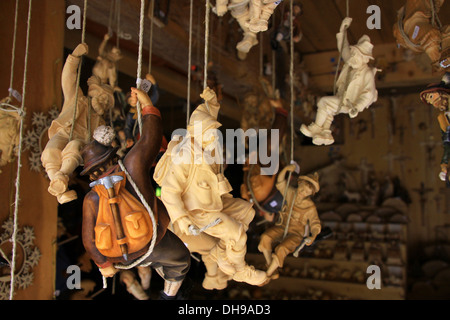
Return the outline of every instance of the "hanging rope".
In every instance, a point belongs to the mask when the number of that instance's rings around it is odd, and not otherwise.
[[[13,92],[14,73],[15,65],[15,56],[16,46],[17,36],[17,32],[18,14],[19,0],[16,0],[15,14],[14,25],[12,50],[11,65],[10,85],[9,86],[9,96],[11,99]]]
[[[110,6],[109,18],[108,27],[108,34],[111,38],[113,35],[113,31],[112,26],[113,18],[115,10],[114,9],[115,5],[115,1],[111,1]]]
[[[209,43],[209,31],[210,11],[210,1],[206,0],[205,17],[205,37],[204,58],[204,81],[203,88],[206,89],[207,87],[208,65],[208,57],[209,51],[208,53]]]
[[[116,48],[120,49],[120,40],[122,35],[121,26],[121,0],[116,0],[116,9],[115,7],[116,13]]]
[[[295,163],[294,162],[294,134],[295,136],[294,127],[294,52],[293,29],[294,28],[293,21],[293,0],[291,0],[290,3],[290,90],[291,95],[290,104],[291,104],[290,111],[291,143],[291,164]],[[293,198],[290,206],[288,218],[284,232],[283,239],[286,237],[288,230],[292,213],[293,207],[298,190],[297,191]],[[287,192],[289,188],[289,184],[293,173],[294,172],[290,171],[285,190],[283,203],[282,208],[286,202]]]
[[[336,86],[342,58],[342,53],[346,39],[346,33],[344,33],[343,41],[340,50],[339,57],[337,66],[335,74],[334,85],[334,86],[333,92],[335,96],[337,92],[337,86]],[[350,13],[349,0],[346,0],[346,17],[350,17]]]
[[[72,141],[74,130],[75,124],[78,105],[79,85],[80,87],[81,72],[83,61],[83,56],[81,56],[78,68],[76,87],[75,102],[75,103],[73,115],[72,125],[69,137],[69,141]],[[81,43],[85,43],[86,26],[87,14],[87,0],[84,1],[83,22],[81,42]]]
[[[260,41],[259,39],[260,45],[260,53],[259,57],[260,61],[260,77],[262,78],[264,74],[264,64],[263,60],[264,56],[263,37],[263,33],[261,32],[260,32]]]
[[[150,13],[150,26],[149,53],[148,73],[151,74],[152,72],[152,61],[153,49],[153,45],[154,21],[153,23],[154,18],[154,14],[155,0],[151,0]]]
[[[272,87],[274,91],[276,88],[276,54],[275,50],[272,49]],[[275,28],[276,18],[275,12],[272,16],[272,24]]]
[[[209,35],[210,15],[210,1],[206,0],[205,9],[205,37],[204,58],[204,80],[203,87],[204,91],[207,87],[208,71],[208,59],[209,51],[208,53],[209,43]],[[205,104],[207,108],[208,112],[210,112],[209,104],[205,100]]]
[[[139,43],[138,59],[137,78],[136,84],[138,89],[142,88],[141,87],[142,80],[141,78],[142,72],[143,44],[144,29],[145,13],[145,0],[141,0],[140,20]],[[138,122],[140,134],[142,135],[142,113],[140,105],[140,104],[139,100],[137,103],[137,108],[136,106],[138,117]]]
[[[193,0],[190,0],[190,7],[189,38],[189,46],[188,67],[188,75],[187,96],[187,115],[186,126],[188,126],[189,125],[191,108],[190,104],[191,96],[191,89],[192,67],[192,48],[193,26]]]
[[[29,0],[27,27],[26,44],[25,53],[24,72],[23,81],[22,96],[20,128],[19,136],[18,157],[17,161],[18,165],[17,167],[16,186],[15,201],[14,208],[13,223],[12,246],[11,271],[11,277],[10,292],[9,299],[13,301],[14,292],[17,246],[18,215],[18,208],[20,200],[20,184],[22,161],[23,138],[25,110],[26,88],[27,82],[28,64],[31,20],[32,0]]]

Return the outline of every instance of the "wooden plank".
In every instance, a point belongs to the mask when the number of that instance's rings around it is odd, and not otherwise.
[[[402,87],[426,85],[430,83],[435,82],[440,79],[441,75],[432,73],[425,69],[421,68],[421,65],[427,65],[426,61],[419,64],[417,59],[422,59],[424,56],[416,56],[416,59],[411,61],[404,61],[403,58],[404,49],[399,49],[395,43],[378,45],[374,47],[375,67],[377,60],[381,58],[389,63],[395,63],[396,69],[387,72],[383,80],[377,80],[377,88]],[[322,53],[307,55],[304,56],[305,64],[307,69],[310,73],[310,79],[312,86],[319,88],[325,92],[332,92],[334,80],[335,65],[333,61],[337,61],[339,55],[339,51],[331,51]]]
[[[46,113],[51,107],[53,103],[61,105],[60,73],[62,68],[64,32],[65,28],[65,8],[64,1],[42,0],[37,3],[33,3],[27,82],[25,132],[32,128],[32,118],[33,112],[39,112]],[[24,290],[16,289],[15,300],[52,300],[55,289],[57,221],[57,211],[58,205],[56,199],[47,192],[48,182],[44,174],[30,171],[29,166],[29,152],[24,151],[22,155],[22,162],[20,196],[18,215],[19,228],[26,226],[34,228],[35,238],[34,243],[39,250],[41,255],[38,265],[32,269],[34,277],[32,285]],[[0,29],[0,38],[5,47],[5,54],[8,58],[0,59],[0,70],[4,70],[0,76],[0,91],[3,97],[7,95],[9,84],[10,57],[14,22],[15,1],[0,1],[0,10],[3,15],[4,26]],[[28,12],[28,1],[20,1],[17,37],[14,89],[22,92],[24,65],[26,28],[26,20]],[[2,168],[0,190],[0,223],[4,222],[9,216],[11,212],[11,202],[14,198],[17,161]]]
[[[187,79],[185,76],[170,69],[165,66],[156,65],[152,67],[152,72],[157,80],[160,88],[178,97],[185,99],[187,98]],[[221,106],[221,113],[234,120],[240,122],[242,111],[232,97],[225,96]],[[120,71],[136,79],[137,64],[135,55],[127,51],[123,51],[123,58],[118,65]],[[90,46],[88,57],[94,60],[97,58],[98,52],[98,48],[101,42],[101,38],[96,37],[90,34],[86,34],[86,41]],[[65,39],[65,46],[72,51],[78,44],[80,39],[77,33],[73,32],[67,32]],[[200,93],[195,86],[191,86],[191,99],[194,101],[199,98]],[[145,63],[144,70],[146,72],[148,63]]]
[[[187,73],[188,61],[188,26],[185,22],[189,15],[185,12],[178,13],[183,6],[171,6],[169,23],[163,28],[156,28],[153,37],[153,54],[171,63],[181,73]],[[238,60],[235,54],[231,55],[222,48],[220,52],[216,52],[221,45],[216,45],[217,34],[211,34],[212,53],[210,53],[212,57],[220,57],[219,79],[224,85],[225,92],[233,95],[237,95],[241,97],[251,90],[252,86],[258,85],[257,78],[259,74],[259,53],[257,49],[251,50],[248,57],[245,61]],[[123,24],[121,28],[123,32],[130,34],[133,38],[131,42],[137,45],[139,32],[139,13],[140,5],[138,1],[130,1],[128,6],[122,4],[122,18]],[[199,23],[193,26],[195,38],[193,45],[193,53],[199,52],[199,55],[193,54],[193,63],[202,66],[204,65],[204,35],[202,10],[203,6],[197,6]],[[92,0],[88,12],[88,18],[97,24],[106,27],[109,21],[109,3]],[[144,39],[144,48],[148,50],[150,41],[148,35],[150,22],[146,17],[145,22],[146,29]],[[68,3],[83,6],[83,0],[69,0]],[[217,16],[212,13],[210,17],[211,21],[218,20]],[[184,26],[177,22],[179,16],[179,21],[184,21]],[[88,33],[95,33],[95,31],[88,28]]]

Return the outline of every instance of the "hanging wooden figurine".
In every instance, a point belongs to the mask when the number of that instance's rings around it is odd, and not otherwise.
[[[244,180],[241,186],[241,197],[255,204],[257,212],[269,222],[273,221],[275,215],[281,208],[282,196],[277,190],[275,186],[276,182],[276,174],[272,175],[263,175],[261,170],[268,165],[263,165],[256,159],[252,159],[250,164],[250,154],[243,169],[244,173]],[[272,142],[272,135],[268,135],[267,148],[267,155],[271,155],[272,159],[276,158],[280,163],[281,159],[280,153],[276,156],[272,156],[272,143],[275,143],[280,147],[283,143],[287,127],[287,120],[288,114],[286,110],[283,106],[282,100],[278,99],[271,99],[267,96],[267,101],[261,101],[261,104],[268,103],[275,115],[270,128],[260,128],[264,129],[278,130],[278,141]]]
[[[10,106],[16,109],[17,107],[11,105],[13,98],[7,97],[0,101],[0,167],[2,167],[14,160],[17,152],[17,147],[19,144],[20,134],[20,116],[18,112],[10,112]]]
[[[266,78],[261,78],[260,81],[262,89],[250,92],[244,97],[242,105],[243,109],[243,114],[241,118],[240,126],[245,132],[249,129],[259,130],[260,129],[270,129],[273,121],[274,121],[273,107],[271,104],[271,100],[277,100],[276,94]]]
[[[105,34],[103,41],[100,45],[99,50],[99,56],[97,57],[97,61],[93,68],[93,75],[98,77],[101,81],[102,84],[109,84],[116,91],[122,91],[117,85],[117,62],[122,59],[121,49],[114,47],[110,50],[106,50],[107,44],[110,38],[110,34]]]
[[[446,183],[450,186],[449,176],[448,175],[450,155],[450,111],[449,107],[450,97],[450,73],[445,73],[440,83],[431,84],[424,90],[420,93],[420,97],[423,103],[424,103],[435,108],[439,113],[437,118],[441,132],[442,139],[443,155],[441,161],[440,180],[448,182]]]
[[[258,44],[257,36],[256,32],[252,32],[248,27],[250,19],[250,14],[247,0],[220,0],[216,2],[215,13],[220,17],[222,16],[229,10],[233,18],[235,18],[243,32],[243,39],[237,44],[236,48],[238,51],[238,55],[241,60],[245,60],[245,59],[251,48]]]
[[[357,117],[359,113],[370,107],[378,98],[378,94],[375,82],[375,76],[378,70],[368,66],[369,61],[374,59],[372,55],[373,47],[367,35],[362,36],[356,45],[350,46],[347,39],[347,30],[351,24],[352,19],[347,17],[342,22],[337,38],[338,47],[345,63],[341,73],[336,83],[337,91],[334,96],[322,97],[318,102],[318,108],[315,121],[308,126],[303,124],[300,129],[305,136],[312,138],[315,145],[330,145],[334,143],[334,139],[332,135],[331,126],[335,116],[339,114],[347,114],[352,118]]]
[[[71,175],[82,162],[80,151],[90,140],[90,130],[94,130],[99,126],[104,124],[103,115],[114,106],[114,97],[112,87],[101,83],[100,79],[94,75],[88,79],[88,97],[84,96],[81,88],[77,87],[77,73],[81,57],[88,53],[88,46],[80,43],[67,59],[62,72],[62,86],[64,97],[64,104],[60,114],[52,123],[48,131],[49,141],[43,151],[41,157],[42,164],[50,180],[49,193],[56,197],[61,204],[77,199],[76,192],[72,190],[68,191],[68,184]]]
[[[269,24],[269,20],[272,15],[277,7],[283,0],[250,0],[249,7],[250,18],[248,24],[249,30],[256,33],[261,32],[267,31]]]
[[[151,100],[145,92],[132,88],[133,105],[138,101],[142,107],[142,132],[139,143],[135,144],[121,162],[116,155],[117,148],[111,146],[115,134],[112,128],[104,126],[98,128],[94,133],[94,140],[83,148],[84,169],[80,174],[90,176],[92,190],[85,196],[83,208],[83,244],[104,277],[111,277],[119,270],[125,270],[133,268],[155,268],[165,281],[164,289],[161,293],[161,299],[175,299],[186,275],[190,267],[190,255],[184,244],[168,229],[169,217],[164,206],[157,198],[149,176],[150,169],[160,149],[162,137],[162,122],[159,110],[153,106]]]
[[[278,49],[278,45],[281,45],[284,51],[287,52],[289,51],[286,43],[290,41],[291,31],[290,12],[286,12],[284,15],[282,20],[276,29],[272,36],[272,40],[271,45],[274,50]],[[303,36],[302,30],[301,28],[300,17],[303,13],[302,5],[299,3],[295,3],[293,6],[293,43],[299,43]]]
[[[449,58],[450,56],[450,25],[442,26],[438,16],[439,11],[445,0],[406,0],[405,4],[398,12],[398,20],[393,29],[394,36],[400,46],[404,47],[416,53],[426,53],[429,58],[434,69],[437,70],[441,67],[446,69],[450,64]]]
[[[155,181],[161,186],[161,199],[165,205],[172,221],[175,233],[183,240],[191,251],[200,253],[207,269],[203,287],[209,289],[226,287],[226,281],[232,279],[239,282],[245,282],[252,285],[264,285],[267,279],[265,272],[255,269],[246,263],[245,258],[247,250],[247,236],[246,232],[255,214],[251,203],[239,198],[235,198],[229,193],[233,190],[223,173],[223,154],[217,130],[221,125],[217,120],[220,107],[216,94],[212,89],[206,87],[201,96],[206,102],[197,107],[191,116],[185,137],[174,136],[166,152],[157,164],[154,176]],[[196,240],[195,235],[202,236]]]
[[[277,269],[283,267],[286,256],[294,252],[301,244],[303,240],[308,246],[312,244],[321,231],[321,224],[315,204],[310,197],[320,190],[318,174],[307,176],[300,176],[298,179],[298,188],[289,187],[289,182],[285,177],[287,172],[293,172],[297,169],[295,165],[289,165],[282,170],[279,175],[277,181],[277,189],[284,195],[287,187],[286,200],[283,210],[280,214],[280,222],[265,231],[261,236],[260,242],[258,246],[258,250],[263,253],[268,267],[267,272],[267,276],[276,278],[278,276]],[[279,241],[280,242],[273,251],[273,246]]]

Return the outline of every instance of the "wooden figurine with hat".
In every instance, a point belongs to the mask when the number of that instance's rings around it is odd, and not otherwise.
[[[99,56],[97,57],[97,61],[93,68],[93,74],[101,79],[102,84],[108,84],[113,87],[115,91],[122,91],[117,85],[117,62],[123,58],[121,51],[118,47],[115,46],[109,50],[105,49],[110,38],[110,34],[105,34],[104,38],[99,48]]]
[[[188,126],[184,136],[174,136],[170,142],[167,150],[156,166],[154,178],[161,188],[161,199],[166,206],[172,222],[175,233],[183,240],[191,251],[201,253],[207,272],[202,286],[206,289],[222,289],[226,287],[228,279],[259,286],[265,284],[267,279],[265,272],[247,264],[245,260],[247,249],[247,230],[254,217],[255,213],[250,202],[231,196],[232,187],[224,175],[223,170],[223,153],[217,130],[221,125],[217,120],[220,108],[216,93],[207,86],[201,95],[205,102],[197,107],[190,117]]]
[[[49,140],[41,155],[41,162],[50,180],[49,193],[56,197],[60,204],[66,203],[76,199],[78,194],[73,190],[68,190],[68,184],[70,177],[77,167],[82,164],[81,150],[90,140],[91,134],[89,129],[94,130],[105,123],[102,115],[114,106],[114,97],[112,87],[106,84],[102,84],[98,77],[93,76],[88,79],[88,96],[84,95],[80,87],[77,87],[77,72],[80,65],[80,60],[82,56],[88,53],[88,45],[80,44],[67,58],[62,73],[62,88],[64,96],[64,104],[58,117],[52,122],[48,132]]]
[[[322,97],[318,102],[318,109],[315,121],[308,126],[303,124],[300,129],[305,136],[312,138],[315,145],[330,145],[334,143],[334,139],[332,135],[331,126],[335,116],[339,114],[347,114],[352,118],[357,117],[359,113],[370,107],[378,98],[378,92],[376,88],[375,76],[379,69],[369,67],[368,62],[374,59],[372,55],[373,46],[368,35],[363,35],[356,45],[350,46],[347,39],[347,30],[351,24],[352,19],[347,16],[342,23],[337,38],[338,48],[345,63],[336,84],[336,92],[334,96]]]
[[[280,221],[274,226],[266,230],[261,236],[260,242],[258,246],[258,250],[263,253],[268,267],[267,272],[267,277],[278,278],[277,269],[283,267],[284,261],[287,256],[295,251],[304,240],[307,247],[311,245],[322,230],[321,224],[315,204],[310,197],[317,193],[320,189],[318,173],[298,177],[298,184],[297,188],[289,186],[289,182],[285,177],[287,172],[294,172],[297,166],[293,164],[284,168],[280,173],[277,180],[277,188],[282,194],[286,194],[286,199],[285,204],[280,215]],[[273,247],[278,241],[279,243],[273,250]]]
[[[432,84],[430,85],[420,93],[420,97],[423,103],[427,104],[434,107],[438,111],[438,115],[437,119],[441,130],[443,151],[444,149],[443,156],[441,160],[441,168],[440,179],[447,182],[450,187],[450,182],[448,178],[448,174],[450,154],[450,112],[449,108],[450,94],[450,73],[447,72],[442,78],[441,82]]]
[[[90,176],[92,190],[85,197],[83,207],[82,239],[86,250],[105,278],[111,277],[119,270],[126,270],[137,267],[140,275],[149,273],[149,266],[155,268],[165,281],[161,299],[175,299],[186,275],[190,267],[190,254],[183,242],[168,229],[169,217],[165,207],[157,197],[149,176],[150,169],[160,149],[162,137],[162,122],[159,110],[153,106],[151,100],[145,92],[132,87],[132,103],[136,105],[138,99],[142,107],[142,134],[138,143],[136,143],[122,160],[117,160],[117,148],[110,146],[116,134],[112,128],[104,126],[99,127],[94,133],[94,140],[83,148],[82,153],[85,168],[80,174]]]

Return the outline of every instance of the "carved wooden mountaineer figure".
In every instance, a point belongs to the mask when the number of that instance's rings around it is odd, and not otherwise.
[[[181,240],[168,229],[169,217],[165,207],[157,198],[149,176],[150,169],[160,149],[162,137],[162,123],[159,110],[153,106],[149,96],[142,91],[132,88],[133,105],[138,99],[142,107],[142,134],[140,139],[118,165],[116,154],[117,149],[110,146],[114,132],[112,128],[103,126],[96,131],[94,140],[83,149],[84,169],[81,175],[89,175],[94,189],[86,195],[83,207],[83,244],[104,277],[112,277],[120,269],[137,267],[140,276],[148,277],[150,272],[149,264],[165,279],[164,289],[161,293],[161,299],[175,299],[190,266],[190,254]],[[150,214],[154,215],[155,228]]]
[[[341,25],[340,31],[337,35],[338,50],[341,50],[342,57],[345,63],[336,84],[337,92],[335,96],[323,97],[319,100],[317,113],[315,121],[308,126],[302,125],[300,129],[305,136],[313,138],[313,143],[317,145],[330,145],[334,143],[334,139],[332,135],[331,128],[332,123],[336,115],[342,113],[348,114],[351,118],[355,118],[361,112],[372,105],[378,99],[378,94],[375,83],[375,76],[377,69],[368,66],[369,61],[373,59],[372,54],[373,47],[367,35],[362,36],[356,45],[350,46],[347,39],[346,33],[351,23],[352,18],[345,18]]]
[[[446,73],[443,77],[441,83],[432,84],[420,93],[420,97],[423,102],[435,108],[439,113],[437,118],[441,130],[443,149],[443,156],[441,160],[441,170],[440,177],[442,181],[446,181],[450,187],[450,183],[448,175],[450,155],[450,111],[449,107],[450,95],[450,73]]]
[[[286,204],[283,210],[280,214],[281,222],[265,231],[261,236],[258,250],[263,253],[268,267],[267,272],[268,277],[277,277],[277,269],[283,266],[285,258],[291,253],[293,253],[303,240],[308,246],[312,244],[321,231],[321,226],[316,207],[310,197],[319,191],[318,175],[308,176],[300,176],[298,179],[298,188],[290,187],[288,182],[285,177],[287,172],[294,172],[296,169],[296,164],[285,167],[280,173],[277,182],[277,188],[284,195],[287,187]],[[277,245],[273,251],[273,246],[278,241],[282,241]]]
[[[108,51],[106,50],[106,46],[110,37],[107,33],[104,37],[104,39],[99,48],[99,56],[97,57],[97,61],[93,69],[93,74],[101,79],[102,84],[108,84],[113,87],[115,91],[122,91],[117,85],[117,62],[122,59],[121,49],[114,47]]]
[[[80,87],[76,87],[77,81],[77,72],[81,56],[87,54],[89,47],[85,44],[80,44],[67,59],[62,74],[62,88],[64,96],[64,104],[61,113],[52,123],[48,131],[49,141],[42,153],[41,158],[42,163],[50,180],[49,193],[57,197],[58,202],[62,204],[77,199],[76,192],[72,190],[68,191],[68,184],[70,176],[74,171],[82,162],[80,152],[84,145],[90,141],[90,135],[89,128],[93,131],[99,126],[104,124],[103,115],[107,111],[114,106],[114,99],[112,87],[101,83],[99,78],[95,76],[90,77],[88,81],[88,97],[85,97]],[[74,110],[76,105],[76,114],[74,119]],[[72,129],[73,131],[72,141],[70,135]],[[92,109],[89,104],[89,98],[91,102]],[[77,105],[76,104],[76,98],[78,98]]]
[[[267,279],[265,272],[255,269],[247,264],[245,260],[247,249],[247,236],[246,232],[255,214],[251,203],[237,198],[233,198],[230,193],[232,189],[228,181],[224,176],[221,167],[223,154],[217,135],[217,130],[221,125],[217,120],[220,107],[215,93],[212,89],[206,88],[201,96],[205,101],[192,114],[186,136],[182,139],[172,139],[166,152],[158,163],[155,172],[154,179],[161,187],[161,198],[168,211],[176,233],[186,244],[191,251],[199,250],[203,251],[202,255],[203,261],[208,260],[205,264],[207,271],[204,287],[213,288],[218,288],[226,286],[226,278],[218,279],[224,274],[230,279],[240,282],[246,282],[253,285],[264,285]],[[204,243],[198,242],[194,237],[188,238],[184,236],[192,236],[190,228],[203,229]]]

